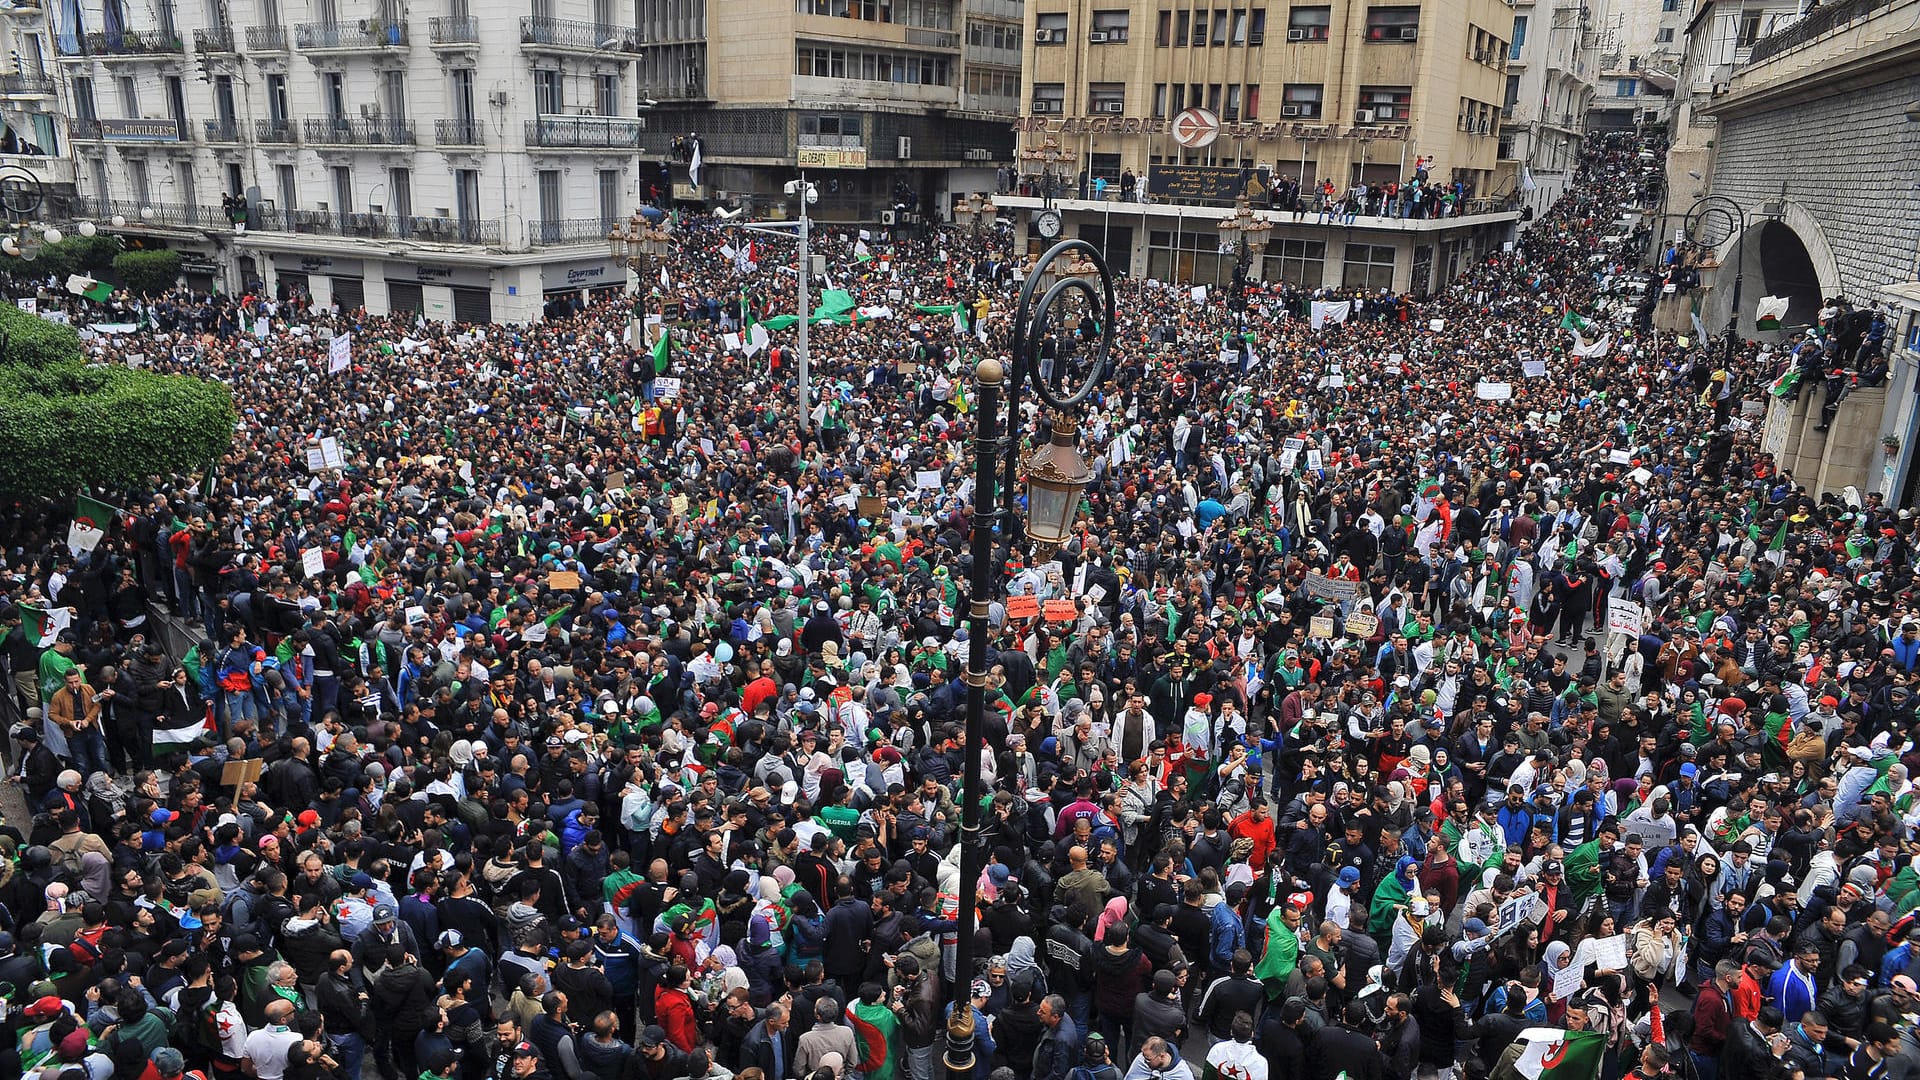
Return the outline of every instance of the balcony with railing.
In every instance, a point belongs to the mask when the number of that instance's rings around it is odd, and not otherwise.
[[[501,243],[501,228],[498,220],[462,220],[449,217],[429,217],[318,210],[289,210],[272,207],[260,207],[253,213],[255,230],[348,238],[379,239],[409,239],[421,242],[497,246]]]
[[[480,39],[480,21],[472,16],[436,16],[429,19],[430,43],[434,48],[468,48],[477,46]]]
[[[1790,24],[1754,41],[1746,58],[1735,58],[1740,63],[1757,64],[1817,39],[1894,4],[1897,0],[1842,0],[1817,6]]]
[[[54,95],[55,85],[51,76],[43,74],[24,72],[0,73],[0,97],[41,97]]]
[[[295,46],[304,51],[383,51],[391,49],[404,49],[408,44],[407,25],[403,22],[389,22],[378,19],[363,19],[355,23],[296,23],[294,36]]]
[[[484,144],[484,125],[475,119],[438,118],[435,122],[435,140],[438,146],[480,146]]]
[[[222,119],[216,118],[203,121],[204,137],[206,141],[220,143],[236,143],[241,141],[241,126],[237,120],[230,118]]]
[[[184,43],[175,33],[155,29],[140,31],[127,30],[89,33],[80,39],[56,34],[61,56],[67,59],[88,56],[104,61],[113,61],[160,57],[175,57],[184,53]]]
[[[52,187],[73,185],[76,179],[73,158],[64,156],[57,157],[41,154],[10,154],[0,153],[0,168],[9,171],[21,170],[31,174],[45,185]]]
[[[617,220],[598,218],[576,218],[528,222],[528,243],[534,247],[543,247],[590,243],[605,244],[608,233],[620,225]]]
[[[379,146],[411,146],[415,140],[414,128],[410,120],[403,118],[387,118],[365,117],[355,119],[343,117],[307,117],[303,123],[305,143],[312,145]]]
[[[523,48],[534,51],[579,52],[637,52],[642,42],[641,33],[635,28],[605,23],[560,19],[541,16],[523,16],[520,21]]]
[[[231,27],[222,26],[209,28],[196,28],[193,32],[195,52],[204,54],[219,53],[231,53],[235,51],[234,33]]]
[[[298,135],[292,119],[255,119],[255,137],[257,142],[279,144],[295,144],[298,140]]]
[[[10,16],[23,19],[37,20],[45,16],[45,8],[35,0],[15,0],[11,5],[0,6],[0,16]]]
[[[288,48],[286,28],[278,25],[247,26],[245,34],[248,50],[254,52],[285,52]]]
[[[233,224],[225,210],[218,206],[123,200],[108,200],[91,197],[76,197],[71,203],[73,216],[107,223],[117,216],[124,220],[123,228],[194,228],[231,229]]]
[[[636,117],[600,116],[580,116],[556,114],[542,114],[537,119],[525,121],[525,138],[528,146],[555,149],[565,148],[598,150],[602,149],[639,150],[646,128],[646,120]]]

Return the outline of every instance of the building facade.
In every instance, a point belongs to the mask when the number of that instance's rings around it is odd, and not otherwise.
[[[1894,364],[1885,388],[1858,392],[1829,430],[1819,430],[1818,388],[1803,392],[1798,402],[1771,401],[1764,446],[1816,491],[1881,491],[1891,502],[1914,503],[1920,414],[1915,407],[1920,381],[1920,274],[1920,198],[1911,167],[1920,144],[1920,0],[1848,0],[1766,19],[1754,11],[1705,12],[1703,20],[1722,24],[1713,41],[1733,44],[1704,99],[1693,100],[1695,138],[1708,168],[1672,178],[1668,213],[1688,229],[1687,211],[1702,193],[1727,197],[1745,214],[1744,230],[1722,213],[1692,218],[1693,239],[1713,254],[1696,307],[1707,326],[1724,326],[1732,309],[1733,277],[1742,281],[1737,323],[1741,336],[1790,343],[1816,321],[1824,298],[1844,296],[1856,307],[1880,309],[1889,316]],[[1757,331],[1754,321],[1757,300],[1770,295],[1790,301],[1780,332]],[[1755,26],[1772,32],[1746,36]]]
[[[641,0],[640,86],[643,97],[651,100],[652,137],[699,135],[711,197],[745,204],[756,214],[778,217],[788,210],[781,188],[802,169],[817,184],[821,199],[810,211],[824,219],[903,223],[939,219],[952,193],[992,188],[996,169],[1012,160],[1008,123],[1017,110],[1021,0],[705,0]]]
[[[180,249],[192,287],[260,289],[373,311],[416,310],[432,318],[530,320],[583,293],[626,290],[630,274],[611,258],[605,235],[644,201],[754,202],[777,216],[785,204],[767,197],[804,169],[822,188],[821,217],[875,222],[913,216],[954,189],[984,188],[1011,155],[1021,13],[1019,0],[744,0],[716,6],[710,24],[705,0],[534,0],[525,11],[489,12],[452,0],[431,11],[390,0],[239,0],[133,8],[121,0],[9,0],[0,13],[10,57],[0,68],[1,161],[33,170],[62,201],[58,213],[93,220],[136,243]],[[704,166],[697,185],[690,166],[696,143]]]
[[[1577,169],[1588,110],[1596,93],[1597,56],[1589,7],[1524,1],[1516,4],[1499,157],[1513,162],[1524,204],[1538,215],[1564,194]]]
[[[1036,246],[1030,225],[1057,193],[1066,234],[1096,238],[1112,265],[1126,272],[1200,282],[1226,282],[1235,256],[1222,257],[1218,224],[1240,193],[1259,197],[1281,180],[1348,187],[1409,180],[1423,159],[1435,184],[1463,181],[1470,190],[1466,216],[1426,222],[1363,217],[1337,233],[1278,213],[1256,274],[1315,286],[1350,282],[1422,291],[1507,229],[1519,211],[1503,212],[1514,182],[1502,173],[1498,154],[1515,12],[1505,0],[1453,0],[1395,4],[1336,0],[1285,5],[1205,4],[1192,0],[1029,0],[1023,42],[1023,116],[1016,125],[1024,191],[995,201],[1017,210],[1021,239]],[[1137,180],[1133,203],[1118,198],[1128,175]]]

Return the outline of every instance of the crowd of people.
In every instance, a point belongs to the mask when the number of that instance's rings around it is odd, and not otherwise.
[[[776,252],[750,262],[723,221],[683,216],[660,293],[668,344],[630,343],[625,303],[529,326],[450,326],[222,297],[138,305],[139,332],[89,341],[99,357],[225,380],[242,415],[232,452],[207,473],[96,496],[118,510],[96,547],[69,547],[67,506],[14,509],[0,621],[10,707],[9,774],[31,816],[0,825],[0,1073],[61,1079],[933,1080],[963,991],[980,1080],[1442,1080],[1539,1075],[1530,1029],[1599,1032],[1602,1080],[1899,1080],[1914,1065],[1920,854],[1914,836],[1915,517],[1879,497],[1815,496],[1763,454],[1752,408],[1799,353],[1861,348],[1821,326],[1790,351],[1747,342],[1729,365],[1710,341],[1595,319],[1600,283],[1638,260],[1598,239],[1644,180],[1638,139],[1590,136],[1578,185],[1506,248],[1487,252],[1431,297],[1249,284],[1244,305],[1178,284],[1124,279],[1102,383],[1075,422],[1094,467],[1072,540],[1045,562],[1002,542],[987,630],[984,790],[963,791],[970,588],[972,363],[1007,350],[1019,273],[988,236],[822,233],[833,279],[859,306],[811,332],[812,412],[800,415]],[[956,970],[960,805],[979,797],[985,816],[974,970]],[[1055,622],[1009,609],[1022,596],[1073,602]],[[331,372],[328,338],[348,332],[351,364]],[[1036,445],[1045,416],[1019,414],[1015,438]]]

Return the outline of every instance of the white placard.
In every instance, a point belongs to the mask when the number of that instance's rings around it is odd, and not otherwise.
[[[1503,382],[1491,382],[1483,381],[1476,384],[1475,391],[1476,398],[1482,400],[1508,400],[1512,398],[1513,392],[1511,384]]]
[[[938,469],[931,470],[918,470],[915,474],[915,487],[921,489],[939,489],[942,485],[942,471]]]
[[[426,619],[426,612],[424,606],[418,605],[408,605],[404,612],[407,625],[411,626],[423,623]]]
[[[1190,291],[1190,295],[1193,302],[1201,304],[1205,303],[1207,296],[1207,287],[1204,285],[1196,285]]]
[[[34,314],[38,314],[38,303],[36,298],[27,297],[16,299],[15,303],[18,309],[24,312]]]
[[[1592,946],[1592,960],[1600,970],[1624,971],[1629,965],[1626,934],[1619,934],[1610,937],[1589,939],[1587,943]]]
[[[1645,467],[1639,467],[1627,474],[1628,478],[1635,483],[1643,486],[1649,483],[1653,478],[1653,473]]]
[[[1611,464],[1630,464],[1632,460],[1632,456],[1631,451],[1624,449],[1614,449],[1609,452],[1608,459]]]
[[[264,340],[270,335],[271,321],[267,316],[260,316],[254,321],[252,332],[256,339]]]
[[[1429,321],[1429,330],[1436,333],[1440,332],[1444,329],[1445,321],[1443,318],[1436,318]]]
[[[351,334],[338,334],[329,342],[329,374],[337,373],[349,367],[351,362],[351,349],[352,339]]]
[[[1546,361],[1529,359],[1522,362],[1522,370],[1525,378],[1540,378],[1548,375],[1548,366]]]
[[[1607,609],[1608,630],[1610,634],[1623,634],[1638,637],[1643,631],[1645,623],[1645,615],[1643,607],[1635,601],[1624,599],[1609,599]]]
[[[330,436],[320,438],[320,443],[325,469],[344,470],[346,464],[343,453],[337,438]]]
[[[1299,455],[1299,451],[1291,448],[1286,448],[1281,451],[1280,458],[1280,464],[1283,471],[1291,471],[1295,468]]]
[[[1305,464],[1307,469],[1312,470],[1320,470],[1322,467],[1322,457],[1319,448],[1308,448],[1305,452]]]
[[[656,377],[653,383],[655,397],[659,399],[674,399],[680,395],[682,383],[680,378],[674,377]]]
[[[305,576],[311,578],[324,573],[325,569],[324,549],[317,547],[302,550],[301,556],[302,566]]]
[[[1561,969],[1555,973],[1552,991],[1555,999],[1563,1001],[1568,1000],[1579,991],[1584,982],[1584,970],[1580,965],[1570,962],[1567,967]]]
[[[737,333],[728,333],[723,335],[723,344],[728,351],[735,352],[742,351],[743,347],[743,341],[741,335]]]

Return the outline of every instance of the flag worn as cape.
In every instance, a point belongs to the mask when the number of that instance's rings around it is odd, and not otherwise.
[[[1283,908],[1276,906],[1269,914],[1267,921],[1267,944],[1254,972],[1265,987],[1269,1000],[1276,1000],[1285,993],[1286,983],[1298,964],[1299,943],[1296,934],[1285,925],[1282,916]]]
[[[861,1071],[868,1080],[893,1080],[895,1072],[894,1064],[899,1036],[899,1023],[892,1010],[883,1003],[870,1004],[861,1000],[856,1000],[846,1007],[846,1019],[854,1034],[856,1053],[846,1064],[849,1069]]]
[[[1530,1080],[1591,1080],[1598,1075],[1608,1038],[1604,1033],[1588,1031],[1553,1031],[1549,1029],[1528,1029],[1520,1037],[1529,1041],[1515,1063],[1515,1070]]]

